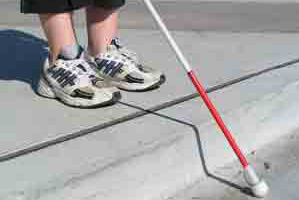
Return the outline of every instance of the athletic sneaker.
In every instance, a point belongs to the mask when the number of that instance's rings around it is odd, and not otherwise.
[[[132,60],[136,63],[141,65],[140,61],[138,57],[137,53],[129,49],[123,44],[119,38],[116,37],[112,39],[111,44],[111,45],[116,47],[119,52],[124,56]]]
[[[86,62],[83,58],[84,52],[82,48],[80,48],[80,52],[77,58],[73,59],[68,59],[61,55],[59,55],[57,60],[51,65],[49,63],[49,59],[46,59],[43,68],[42,74],[38,85],[37,92],[42,96],[50,98],[54,98],[58,99],[65,104],[73,107],[88,108],[94,108],[104,106],[111,105],[117,102],[121,97],[120,93],[117,88],[112,85],[102,78],[98,77],[92,68],[90,63]]]
[[[158,71],[148,67],[146,67],[138,63],[137,56],[133,58],[133,54],[128,51],[127,50],[127,54],[121,53],[127,49],[119,44],[118,40],[114,39],[112,42],[112,44],[107,47],[107,51],[95,57],[89,57],[88,60],[95,63],[95,70],[99,75],[108,79],[115,85],[119,88],[124,90],[131,91],[145,91],[154,89],[158,87],[165,82],[165,75]]]

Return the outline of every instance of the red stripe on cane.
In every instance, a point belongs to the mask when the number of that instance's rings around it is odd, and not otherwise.
[[[212,115],[216,121],[219,127],[222,131],[230,144],[232,148],[238,157],[240,161],[244,168],[246,168],[249,164],[248,162],[239,148],[236,143],[231,134],[225,125],[222,119],[211,101],[208,96],[203,87],[196,77],[194,72],[192,69],[191,71],[187,73],[190,78],[192,81],[198,92],[204,101],[210,111]]]

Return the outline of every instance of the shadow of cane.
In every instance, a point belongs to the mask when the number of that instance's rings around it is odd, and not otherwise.
[[[243,187],[236,184],[223,178],[217,176],[210,172],[207,167],[202,144],[199,131],[197,127],[193,124],[191,124],[187,122],[162,114],[148,110],[142,108],[135,105],[133,105],[123,102],[118,102],[121,104],[130,107],[140,110],[141,110],[159,117],[166,119],[191,127],[194,132],[196,138],[198,149],[199,154],[201,161],[204,173],[205,173],[207,177],[211,178],[240,191],[241,192],[247,195],[254,197],[254,196],[249,187]]]

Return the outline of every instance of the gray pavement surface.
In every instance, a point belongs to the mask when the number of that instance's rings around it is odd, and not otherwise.
[[[250,162],[252,162],[257,170],[267,182],[270,188],[269,195],[263,199],[267,200],[294,200],[299,199],[298,187],[299,183],[299,173],[298,169],[299,161],[299,145],[298,147],[299,138],[298,134],[299,132],[298,128],[291,133],[268,145],[257,151],[251,153],[249,157]],[[257,199],[245,193],[240,191],[240,189],[247,187],[245,183],[241,172],[242,170],[238,162],[232,163],[217,169],[211,176],[204,181],[198,182],[186,190],[182,191],[174,197],[169,198],[168,200],[254,200]]]
[[[0,163],[0,200],[91,200],[96,199],[163,200],[179,190],[184,189],[205,176],[198,150],[195,135],[200,134],[205,144],[214,144],[206,146],[209,168],[213,171],[223,164],[233,161],[229,148],[223,139],[202,102],[197,98],[166,109],[155,114],[145,116],[98,131],[83,137],[53,146],[16,159]],[[47,53],[47,46],[36,16],[18,14],[18,1],[1,1],[0,14],[0,43],[5,47],[0,50],[3,65],[0,69],[0,91],[6,94],[1,97],[0,111],[1,129],[0,155],[19,149],[111,121],[195,92],[191,84],[164,40],[140,2],[132,1],[122,11],[120,35],[130,47],[140,53],[143,60],[150,65],[165,71],[169,81],[158,90],[145,94],[123,92],[122,102],[116,106],[93,110],[81,110],[69,108],[55,101],[41,98],[34,93],[41,65]],[[299,10],[298,4],[288,3],[277,4],[191,1],[176,2],[170,1],[155,1],[158,8],[164,16],[176,39],[197,73],[204,86],[209,88],[248,74],[299,58],[298,48],[299,44],[296,15]],[[298,127],[299,121],[297,101],[298,93],[298,64],[293,64],[279,70],[273,71],[210,94],[213,101],[219,109],[226,122],[236,135],[246,153],[257,149]],[[81,44],[86,45],[86,33],[82,26],[84,22],[82,13],[77,13],[76,18],[78,38]]]
[[[33,93],[38,78],[42,61],[46,55],[44,48],[44,41],[39,39],[42,35],[40,29],[17,28],[13,31],[4,28],[0,36],[2,43],[6,45],[6,49],[2,49],[1,55],[8,59],[6,63],[11,67],[1,69],[0,79],[2,83],[0,88],[7,91],[6,96],[1,99],[5,103],[1,105],[2,109],[6,114],[2,116],[2,129],[7,135],[1,142],[0,152],[3,153],[56,137],[60,135],[71,133],[113,120],[127,115],[136,112],[134,108],[122,105],[118,105],[97,110],[80,110],[67,107],[56,101],[42,98]],[[211,87],[248,74],[257,71],[298,58],[297,49],[299,42],[299,34],[270,34],[266,37],[262,34],[217,34],[211,33],[199,34],[195,32],[175,32],[174,36],[184,51],[205,87]],[[168,82],[161,89],[144,94],[123,92],[123,102],[141,107],[145,109],[196,92],[177,61],[158,31],[133,30],[122,30],[121,35],[131,42],[132,48],[142,53],[143,57],[149,65],[159,68],[167,74]],[[84,30],[78,29],[79,40],[84,44],[85,40]],[[16,59],[10,52],[14,52],[19,55]],[[297,80],[297,75],[293,74],[292,81]],[[286,83],[291,82],[289,77],[285,77]],[[37,124],[36,118],[42,115]],[[18,66],[27,66],[20,70]],[[144,42],[144,38],[148,38],[148,42]],[[11,99],[15,99],[14,103],[10,103]],[[26,51],[29,45],[31,51]],[[160,49],[154,52],[153,49]]]
[[[159,1],[155,3],[161,15],[170,29],[186,31],[191,30],[197,31],[238,32],[298,32],[298,21],[299,4],[287,2],[278,4],[277,3],[251,2],[241,3],[237,1],[227,2],[217,2],[187,1]],[[141,1],[128,1],[128,4],[122,9],[120,21],[120,28],[127,29],[157,29],[150,15]],[[21,26],[39,26],[38,18],[34,15],[24,15],[19,13],[19,1],[13,0],[10,0],[1,2],[1,8],[0,17],[0,25]],[[84,14],[80,11],[76,19],[76,24],[80,26],[84,25]]]
[[[198,178],[203,176],[202,171],[202,165],[197,150],[196,138],[190,124],[196,126],[205,144],[213,144],[206,147],[209,153],[205,154],[212,169],[219,165],[218,160],[226,162],[232,159],[229,148],[210,118],[206,108],[196,99],[159,112],[163,115],[151,115],[137,119],[93,133],[85,137],[80,138],[13,160],[1,163],[0,170],[3,184],[0,189],[0,199],[8,197],[13,200],[17,198],[30,199],[103,199],[116,199],[120,197],[124,199],[158,199],[156,195],[166,197],[178,188],[187,186]],[[272,140],[298,124],[296,116],[298,110],[296,96],[298,96],[296,83],[298,71],[297,65],[293,65],[288,68],[279,70],[211,94],[211,98],[219,107],[226,122],[230,126],[246,152]],[[63,111],[67,117],[72,115],[73,110],[61,107],[58,113]],[[125,101],[127,107],[138,106],[142,108],[142,104]],[[14,135],[26,138],[27,130]],[[73,123],[64,115],[63,122],[68,123]],[[47,107],[56,109],[48,99]],[[48,112],[42,116],[46,119],[53,114]],[[78,116],[73,116],[79,119],[83,114],[81,110]],[[260,136],[262,140],[248,140]],[[64,128],[71,128],[69,124],[63,124]],[[120,109],[114,110],[118,116]],[[41,101],[39,107],[45,104]],[[217,145],[219,151],[214,150]],[[273,127],[269,130],[269,124]],[[57,127],[49,127],[53,129]]]

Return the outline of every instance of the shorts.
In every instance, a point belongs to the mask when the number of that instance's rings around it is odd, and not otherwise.
[[[123,6],[125,4],[125,0],[21,0],[21,12],[24,13],[36,13],[40,14],[45,13],[61,13],[70,12],[83,7],[92,5],[97,6],[98,6],[109,9],[116,8]]]

